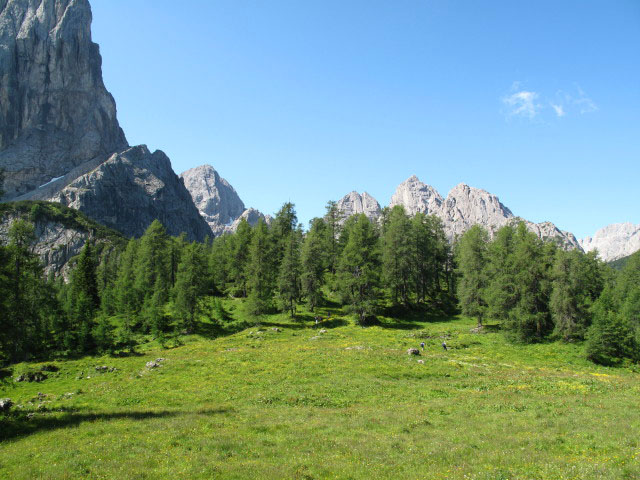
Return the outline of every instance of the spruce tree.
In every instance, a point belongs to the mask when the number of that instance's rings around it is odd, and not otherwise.
[[[65,342],[68,349],[81,353],[90,351],[95,346],[92,335],[92,331],[94,324],[94,318],[100,303],[97,284],[96,263],[91,242],[87,241],[82,250],[71,276],[69,303],[67,309],[70,320],[70,329]]]
[[[328,229],[324,220],[320,218],[316,218],[311,221],[311,227],[304,240],[301,251],[301,272],[302,294],[305,298],[310,311],[314,312],[316,307],[320,304],[322,297],[323,278],[325,270],[330,253],[325,250],[325,240]]]
[[[290,232],[286,240],[284,253],[278,276],[278,299],[283,311],[289,311],[291,318],[295,318],[296,306],[300,297],[300,239],[302,234],[300,230]]]
[[[159,221],[154,220],[141,237],[135,265],[135,279],[134,288],[140,308],[141,317],[147,330],[153,328],[153,323],[157,318],[157,301],[153,301],[155,295],[156,299],[167,299],[171,288],[171,242],[165,229]]]
[[[402,206],[395,206],[388,213],[383,236],[383,250],[382,254],[383,266],[383,274],[385,286],[390,290],[394,306],[401,302],[408,307],[410,301],[412,267],[416,264],[411,247],[412,225]]]
[[[206,265],[201,245],[193,243],[185,247],[182,253],[175,284],[173,292],[175,315],[181,322],[182,326],[187,333],[192,333],[195,328],[195,319],[199,309],[200,299],[206,291]]]
[[[250,313],[255,316],[258,316],[266,313],[272,309],[273,296],[275,288],[274,284],[276,268],[275,256],[274,251],[277,248],[273,244],[267,226],[261,218],[258,223],[254,228],[252,239],[249,252],[249,258],[247,266],[248,290],[247,306]]]
[[[229,263],[229,275],[232,285],[234,294],[244,297],[247,297],[247,264],[249,260],[249,253],[252,237],[252,228],[244,218],[239,224],[235,233],[232,237],[231,246],[231,257]]]
[[[343,234],[346,239],[346,243],[342,252],[338,268],[338,288],[343,302],[349,311],[357,315],[360,325],[364,325],[367,318],[376,311],[380,285],[380,255],[379,236],[376,229],[364,214],[353,216],[353,220],[346,222]]]
[[[488,232],[480,225],[475,225],[461,236],[456,246],[456,262],[458,267],[457,272],[459,276],[457,287],[457,292],[461,310],[464,315],[477,319],[478,326],[482,327],[487,308],[485,293],[488,284],[487,271]]]
[[[603,283],[602,270],[595,254],[590,253],[586,255],[576,250],[568,251],[558,250],[555,257],[552,275],[552,291],[549,303],[549,307],[555,327],[554,331],[556,335],[565,341],[581,340],[585,338],[586,331],[591,323],[591,308],[594,302],[600,295]]]

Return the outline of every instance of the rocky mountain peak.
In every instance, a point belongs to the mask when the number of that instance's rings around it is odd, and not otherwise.
[[[628,222],[609,225],[599,230],[591,237],[587,237],[579,241],[584,251],[598,250],[599,255],[602,260],[609,262],[625,257],[634,253],[640,249],[640,226]]]
[[[340,199],[337,203],[338,210],[342,213],[343,219],[345,219],[353,215],[364,213],[369,218],[376,221],[382,214],[382,210],[379,204],[375,198],[366,192],[361,194],[355,191],[354,190]]]
[[[102,61],[98,46],[92,42],[90,26],[93,18],[88,0],[1,0],[0,5],[0,166],[6,170],[5,190],[8,199],[32,190],[54,178],[64,175],[77,166],[89,160],[127,148],[128,144],[117,120],[115,101],[104,86],[101,68]]]
[[[242,215],[245,210],[244,204],[233,187],[210,165],[204,165],[185,171],[180,175],[184,183],[201,215],[209,225],[215,236],[224,232],[226,228]]]
[[[444,200],[435,188],[420,181],[416,175],[413,175],[398,186],[392,198],[389,206],[392,207],[399,205],[403,206],[407,214],[414,215],[418,212],[428,214],[436,214],[441,210]]]

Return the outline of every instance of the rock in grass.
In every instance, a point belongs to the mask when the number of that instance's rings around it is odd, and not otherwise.
[[[419,356],[420,354],[420,353],[419,349],[415,348],[409,348],[407,352],[408,356],[409,355]]]
[[[424,364],[424,360],[418,360],[417,363],[422,364]]]
[[[15,380],[15,382],[41,382],[47,379],[47,375],[40,371],[35,372],[30,372],[24,373],[18,376]]]
[[[6,398],[4,399],[0,399],[0,412],[5,412],[10,410],[10,409],[13,405],[13,403],[11,399]]]
[[[158,362],[152,361],[146,363],[146,367],[149,369],[152,369],[161,367],[161,366]]]

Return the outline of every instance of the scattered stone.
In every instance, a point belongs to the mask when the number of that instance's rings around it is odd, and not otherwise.
[[[146,363],[146,367],[149,369],[152,369],[161,367],[161,365],[159,363],[152,361]]]
[[[158,363],[165,361],[165,358],[157,358],[156,361]]]
[[[281,329],[277,327],[273,327],[272,330],[275,332],[279,332],[283,331]]]
[[[27,419],[31,420],[32,419],[34,418],[36,414],[34,413],[28,413],[27,415]]]
[[[419,356],[420,354],[420,353],[419,349],[415,348],[410,348],[407,350],[407,354],[410,355]]]
[[[365,348],[362,346],[354,346],[350,347],[346,347],[345,350],[362,350]]]
[[[423,361],[425,360],[418,360],[417,363],[422,364],[426,363]]]
[[[35,382],[39,383],[47,379],[47,375],[40,371],[35,372],[30,372],[24,373],[18,376],[15,380],[15,382]]]
[[[471,333],[476,333],[474,334],[482,333],[482,332],[484,328],[483,326],[479,326],[470,330]]]
[[[326,329],[322,329],[318,332],[321,334],[327,333],[327,330]]]
[[[96,366],[95,369],[96,371],[101,372],[106,372],[110,369],[108,368],[110,367],[102,365],[104,366]]]
[[[4,398],[6,399],[0,399],[0,412],[4,412],[9,411],[13,404],[12,400],[8,398]]]
[[[321,338],[320,336],[313,336],[315,337],[311,337],[310,340],[317,340]]]

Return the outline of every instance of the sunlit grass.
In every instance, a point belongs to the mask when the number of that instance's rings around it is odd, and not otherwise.
[[[221,338],[187,337],[183,345],[165,350],[152,343],[139,349],[139,356],[92,358],[56,363],[61,370],[40,384],[13,383],[6,378],[0,393],[22,406],[0,422],[0,479],[43,478],[330,478],[575,479],[640,479],[639,375],[629,370],[598,367],[584,360],[581,346],[554,343],[524,346],[508,344],[500,333],[472,334],[473,322],[464,318],[436,321],[401,322],[385,317],[379,326],[362,328],[332,311],[333,322],[313,329],[312,321],[292,322],[285,314],[264,318],[261,324]],[[225,303],[235,321],[246,321],[236,303]],[[426,349],[419,357],[409,357],[405,351],[425,341]],[[163,356],[162,367],[150,371],[144,364]],[[97,364],[117,368],[116,372],[96,373]],[[18,365],[13,370],[37,369],[37,365]],[[442,338],[446,338],[449,351],[441,349]]]

